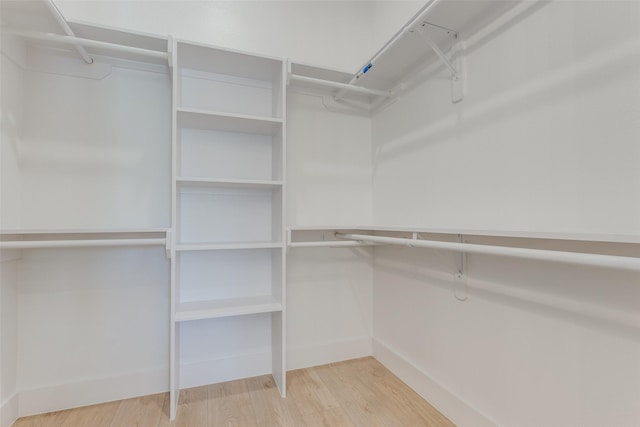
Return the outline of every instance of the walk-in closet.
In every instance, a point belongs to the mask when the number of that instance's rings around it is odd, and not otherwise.
[[[0,427],[55,426],[417,426],[627,427],[640,426],[640,0],[627,0],[173,1],[0,0],[1,59],[0,234]]]

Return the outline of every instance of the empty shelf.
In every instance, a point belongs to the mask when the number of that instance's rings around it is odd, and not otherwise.
[[[274,296],[264,296],[206,301],[187,302],[179,304],[176,311],[175,321],[178,322],[234,316],[282,311],[282,304],[273,297]]]
[[[275,135],[282,129],[283,119],[224,113],[212,111],[180,108],[177,112],[178,127],[208,130],[232,132],[249,133],[265,135]]]
[[[224,179],[212,179],[193,177],[176,177],[176,182],[181,185],[188,186],[212,187],[231,188],[254,189],[274,189],[282,187],[282,181],[252,180]]]
[[[198,243],[178,244],[176,247],[176,251],[191,251],[214,250],[227,250],[250,249],[263,249],[282,248],[284,243],[270,242],[245,242],[223,243],[204,243]]]

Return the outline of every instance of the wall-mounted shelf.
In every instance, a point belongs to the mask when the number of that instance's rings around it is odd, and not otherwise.
[[[203,243],[181,244],[176,245],[176,251],[184,252],[189,251],[200,251],[223,250],[259,249],[270,249],[281,248],[285,245],[281,243],[269,242],[256,242],[224,243],[219,243]]]
[[[184,108],[178,108],[177,113],[178,127],[183,128],[218,131],[249,133],[272,136],[278,133],[282,128],[282,119],[220,112],[196,109]]]
[[[167,65],[167,38],[153,35],[118,30],[102,26],[77,22],[67,22],[51,0],[44,1],[22,1],[2,2],[3,32],[27,39],[30,44],[39,47],[52,48],[58,51],[67,51],[79,56],[89,64],[93,63],[93,57],[108,57],[132,61],[163,65]]]
[[[438,0],[429,0],[375,55],[365,62],[355,74],[347,78],[337,72],[321,73],[315,67],[299,64],[293,64],[289,73],[290,84],[299,87],[311,88],[324,86],[338,101],[345,98],[368,101],[375,106],[379,105],[387,98],[396,97],[402,90],[403,84],[429,65],[439,61],[452,77],[452,100],[456,102],[462,100],[464,96],[463,42],[458,32],[464,32],[464,37],[468,37],[515,6],[517,2],[508,2],[496,0],[469,2]]]
[[[283,184],[282,181],[251,180],[229,179],[211,179],[192,177],[177,177],[176,181],[179,185],[184,186],[214,187],[225,188],[254,189],[272,189],[281,188]]]
[[[215,300],[209,301],[204,301],[184,302],[177,305],[175,321],[180,322],[243,315],[277,312],[282,311],[282,304],[272,296],[257,296],[253,297]]]

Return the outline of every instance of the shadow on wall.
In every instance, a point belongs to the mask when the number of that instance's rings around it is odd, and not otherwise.
[[[640,341],[640,319],[635,308],[640,302],[640,290],[637,285],[638,272],[620,271],[597,268],[487,256],[467,256],[468,299],[458,304],[474,304],[474,299],[481,299],[548,318],[550,317],[595,329],[636,341]],[[381,271],[403,279],[398,281],[406,286],[433,287],[450,292],[452,301],[455,301],[455,253],[419,248],[376,247],[375,271]]]
[[[602,87],[620,80],[637,76],[640,68],[640,58],[637,54],[640,49],[640,39],[630,38],[613,46],[609,46],[579,60],[543,74],[515,88],[503,87],[501,91],[474,104],[470,103],[471,99],[467,99],[456,105],[446,108],[440,117],[424,125],[423,114],[413,120],[414,126],[410,126],[411,131],[378,144],[374,151],[374,168],[381,159],[405,156],[426,144],[449,141],[464,134],[470,134],[490,124],[502,121],[510,117],[525,115],[549,106],[558,104],[579,92],[583,96],[589,93],[600,91]],[[549,2],[537,4],[493,31],[480,37],[462,53],[467,55],[478,50],[482,46],[540,9]],[[430,82],[444,70],[442,66],[426,68],[415,78],[409,88],[416,88]],[[438,87],[438,94],[444,93],[448,94],[448,86],[445,92]],[[450,103],[449,99],[442,99],[443,103]],[[420,107],[413,110],[420,111]]]

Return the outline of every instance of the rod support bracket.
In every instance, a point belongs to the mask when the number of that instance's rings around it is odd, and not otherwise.
[[[451,50],[450,58],[449,59],[437,44],[425,30],[426,25],[432,25],[424,22],[413,31],[419,35],[438,57],[445,66],[450,70],[452,86],[451,88],[452,102],[455,103],[462,101],[465,95],[464,78],[464,63],[463,58],[464,48],[458,33],[453,33],[452,36],[454,40]],[[451,34],[450,30],[446,33]]]
[[[172,231],[167,229],[166,233],[165,242],[165,250],[167,259],[171,259],[172,257]]]
[[[467,255],[465,251],[456,252],[456,270],[454,280],[454,294],[456,299],[460,301],[465,301],[468,297],[468,286],[467,263]],[[458,243],[466,243],[466,242],[460,233],[458,236]]]

